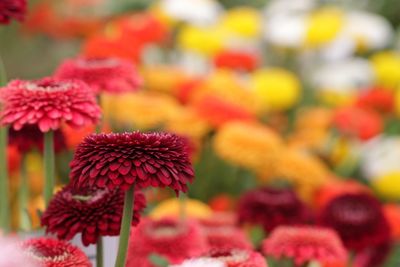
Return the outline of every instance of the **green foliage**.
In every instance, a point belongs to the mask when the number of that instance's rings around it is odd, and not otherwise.
[[[153,253],[149,255],[149,259],[151,263],[158,267],[168,267],[169,265],[169,261],[164,257],[155,253]]]

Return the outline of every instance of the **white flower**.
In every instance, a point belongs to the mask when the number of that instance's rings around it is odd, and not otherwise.
[[[362,153],[361,164],[361,169],[365,177],[370,180],[395,171],[400,171],[400,166],[399,162],[400,156],[400,137],[395,137],[381,136],[371,140],[364,145]]]
[[[311,81],[314,87],[320,90],[330,90],[343,93],[347,93],[352,90],[358,90],[366,87],[372,83],[374,78],[374,72],[369,62],[366,60],[359,58],[352,58],[347,60],[336,62],[326,64],[318,67],[312,74]]]
[[[313,0],[273,0],[265,7],[264,12],[265,15],[268,16],[280,13],[295,12],[304,12],[312,10],[315,6],[317,1]]]
[[[184,261],[182,264],[178,265],[173,265],[169,267],[227,267],[225,263],[221,261],[215,259],[207,258],[199,258],[197,259],[192,259]]]
[[[6,237],[0,237],[0,266],[8,267],[9,266],[37,267],[40,265],[37,263],[35,263],[34,259],[28,256],[28,254],[24,252],[20,245],[18,241],[14,239]]]
[[[177,20],[178,20],[198,25],[214,24],[218,20],[219,16],[222,11],[222,7],[216,1],[212,0],[161,0],[160,6],[163,11],[169,16]]]
[[[352,39],[357,43],[367,49],[381,49],[386,47],[390,43],[393,38],[394,34],[393,30],[390,24],[384,17],[374,14],[362,11],[353,11],[348,13],[346,17],[346,23],[344,27],[344,32],[348,37]]]

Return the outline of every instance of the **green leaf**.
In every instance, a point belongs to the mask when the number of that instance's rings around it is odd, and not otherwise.
[[[250,238],[255,247],[259,247],[260,246],[262,241],[263,241],[265,237],[265,233],[262,227],[260,226],[253,226],[250,230]]]
[[[158,254],[154,253],[153,253],[151,254],[150,254],[148,258],[149,258],[150,262],[156,266],[161,267],[168,267],[169,265],[169,261],[164,257]]]

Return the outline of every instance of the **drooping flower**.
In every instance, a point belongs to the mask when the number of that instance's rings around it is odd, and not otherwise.
[[[100,188],[107,188],[111,189],[119,187],[125,190],[129,189],[134,183],[141,188],[150,186],[157,187],[169,187],[173,189],[178,193],[180,191],[187,192],[187,184],[193,180],[194,174],[184,143],[181,138],[175,135],[167,133],[148,133],[132,132],[130,133],[92,134],[84,139],[84,140],[78,147],[71,163],[71,173],[70,175],[73,185],[78,188],[82,188],[96,186]]]
[[[310,222],[312,218],[312,214],[310,210],[297,196],[291,189],[277,189],[266,187],[249,191],[242,196],[239,201],[237,210],[238,214],[238,220],[240,224],[248,223],[262,226],[266,232],[269,232],[278,226],[283,225],[301,224]]]
[[[114,93],[118,93],[136,91],[142,82],[134,65],[129,60],[110,57],[108,58],[83,58],[67,59],[61,64],[56,71],[55,76],[60,79],[77,79],[83,81],[92,87],[95,92],[101,92],[99,91]]]
[[[27,1],[25,0],[2,0],[0,3],[0,24],[7,24],[13,19],[20,21],[24,19],[27,7]]]
[[[220,157],[229,162],[239,165],[243,167],[257,170],[263,168],[269,169],[269,163],[271,163],[278,152],[283,146],[283,142],[278,134],[277,134],[267,127],[262,125],[243,122],[232,122],[224,125],[218,130],[214,138],[213,146],[216,152]]]
[[[68,184],[54,196],[41,218],[42,225],[46,226],[46,232],[56,234],[59,239],[71,240],[78,233],[82,233],[82,243],[86,246],[91,244],[95,244],[100,236],[114,236],[119,235],[124,202],[124,191],[117,189],[112,190],[104,189],[81,189],[77,190]],[[139,191],[135,191],[134,211],[132,225],[138,225],[140,218],[140,212],[146,207],[146,201],[144,195]]]
[[[182,263],[178,265],[173,265],[169,267],[227,267],[225,263],[219,260],[210,258],[197,258],[199,259],[194,259],[186,260]]]
[[[383,122],[381,117],[374,111],[357,107],[345,107],[337,109],[335,113],[333,119],[333,124],[341,133],[359,138],[361,140],[367,140],[381,133],[383,129]]]
[[[127,267],[135,267],[139,266],[144,267],[153,267],[148,258],[150,254],[155,253],[168,259],[170,263],[174,264],[179,263],[186,259],[190,258],[197,257],[206,252],[208,248],[206,240],[202,233],[199,225],[192,221],[188,221],[182,224],[178,219],[163,219],[158,221],[148,220],[147,221],[143,220],[136,228],[132,229],[127,262]]]
[[[254,251],[241,249],[226,249],[222,248],[222,249],[211,250],[211,251],[203,256],[219,260],[225,263],[229,267],[268,267],[263,256],[259,253]]]
[[[296,266],[300,266],[311,261],[316,260],[323,264],[343,264],[334,266],[346,266],[347,260],[347,253],[338,235],[333,231],[329,229],[320,227],[309,227],[301,226],[297,227],[281,226],[274,230],[271,234],[263,243],[263,251],[265,255],[272,256],[277,259],[286,258],[292,259],[295,262]]]
[[[9,267],[19,266],[30,267],[39,267],[39,263],[24,253],[20,246],[19,241],[11,238],[2,236],[0,239],[0,266]]]
[[[390,239],[390,229],[387,221],[383,213],[381,205],[377,199],[366,193],[347,193],[332,199],[320,212],[318,220],[321,225],[335,229],[337,231],[347,248],[357,250],[361,250],[366,248],[384,243]]]
[[[92,265],[89,260],[85,253],[78,248],[70,244],[65,241],[48,238],[37,238],[25,241],[22,245],[25,252],[31,257],[39,262],[40,266],[49,267],[91,267]]]
[[[10,125],[16,130],[20,130],[27,125],[36,125],[43,132],[59,129],[62,123],[66,123],[74,127],[80,127],[86,124],[92,124],[97,122],[100,117],[100,109],[92,92],[88,85],[80,81],[66,80],[59,80],[52,78],[46,78],[36,81],[28,81],[16,80],[11,82],[1,90],[0,100],[3,104],[3,110],[1,114],[1,124]]]
[[[27,153],[35,149],[43,150],[43,134],[36,125],[29,125],[29,124],[17,131],[12,128],[9,129],[9,144],[16,146],[21,153]],[[63,132],[58,129],[54,131],[54,148],[56,152],[59,152],[66,149],[66,142],[65,137]]]

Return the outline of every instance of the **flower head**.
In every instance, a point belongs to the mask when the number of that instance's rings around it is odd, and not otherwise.
[[[221,249],[212,250],[204,256],[207,257],[219,260],[225,263],[229,267],[267,267],[264,257],[260,253],[249,250],[239,249],[225,249],[223,248]]]
[[[23,243],[23,248],[32,258],[37,260],[41,265],[39,266],[50,267],[91,267],[92,265],[89,260],[87,256],[78,248],[64,241],[48,238],[37,238],[28,240]]]
[[[46,132],[59,129],[63,122],[75,127],[80,127],[86,124],[96,123],[100,117],[100,109],[90,88],[84,83],[80,81],[75,81],[59,80],[51,78],[46,78],[36,81],[28,81],[16,80],[9,83],[6,87],[1,90],[0,100],[3,104],[3,109],[1,115],[1,123],[12,126],[16,130],[20,130],[26,125],[37,125],[41,132]]]
[[[38,262],[31,258],[23,252],[18,241],[11,238],[5,237],[0,237],[0,266],[9,267],[17,266],[32,267],[39,267]]]
[[[347,253],[340,239],[333,230],[317,227],[296,227],[282,226],[275,229],[268,238],[263,243],[263,252],[267,255],[280,259],[281,258],[288,258],[293,259],[295,263],[299,266],[310,261],[317,260],[323,264],[338,263],[345,263],[347,260]]]
[[[78,146],[74,158],[71,163],[71,177],[73,185],[77,187],[96,186],[100,188],[107,188],[111,189],[118,187],[126,190],[135,183],[141,188],[150,186],[157,187],[163,187],[168,186],[178,192],[180,191],[187,192],[187,183],[193,181],[194,173],[184,143],[181,138],[175,135],[167,133],[147,133],[133,132],[129,133],[93,134],[85,138],[83,142]]]
[[[305,223],[311,221],[311,212],[292,190],[287,189],[261,188],[249,191],[240,198],[238,205],[238,215],[239,223],[244,223],[259,224],[268,232],[281,225],[296,224]]]
[[[230,226],[208,227],[203,227],[203,231],[207,239],[210,249],[219,249],[223,248],[236,249],[252,249],[253,246],[245,234],[241,229]]]
[[[390,113],[394,111],[395,101],[395,97],[393,92],[385,88],[380,87],[376,87],[363,91],[361,91],[356,100],[356,105],[362,108],[368,109],[369,108],[381,112],[386,113]]]
[[[163,219],[158,221],[148,220],[144,220],[135,228],[131,232],[132,238],[131,238],[127,263],[127,267],[134,267],[139,266],[143,267],[152,266],[148,260],[148,256],[153,253],[155,253],[167,258],[172,264],[179,263],[186,259],[199,256],[207,251],[208,247],[205,238],[202,233],[200,227],[194,221],[189,221],[183,224],[177,219]]]
[[[258,67],[259,63],[259,59],[255,53],[230,50],[226,50],[228,51],[223,51],[216,55],[214,59],[214,65],[219,68],[228,68],[241,71],[247,71],[249,72],[254,70]]]
[[[26,11],[27,5],[27,1],[25,0],[2,0],[0,3],[0,24],[7,24],[13,19],[21,21],[24,19]]]
[[[186,260],[182,263],[178,265],[169,266],[172,267],[227,267],[225,263],[216,259],[208,258],[197,258],[199,259],[194,259]]]
[[[78,233],[82,233],[82,242],[86,246],[97,242],[99,236],[114,236],[119,235],[123,209],[124,199],[124,191],[117,189],[112,190],[104,189],[85,189],[75,190],[72,186],[67,185],[53,197],[48,207],[42,216],[41,221],[46,228],[47,232],[56,234],[59,239],[71,240]],[[146,203],[144,195],[139,191],[135,191],[135,204],[132,225],[138,225],[140,218],[140,213],[145,207]]]
[[[390,238],[390,231],[388,223],[383,213],[381,205],[377,199],[366,193],[347,193],[332,199],[321,211],[319,215],[319,220],[320,224],[335,229],[338,233],[347,247],[356,250],[361,250],[368,247],[381,244]]]
[[[77,58],[75,59],[69,59],[64,61],[57,69],[55,76],[61,79],[77,79],[85,82],[92,87],[95,92],[103,91],[107,92],[116,93],[135,91],[137,90],[141,83],[141,79],[138,74],[133,64],[128,60],[116,58]]]

